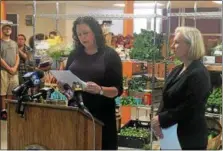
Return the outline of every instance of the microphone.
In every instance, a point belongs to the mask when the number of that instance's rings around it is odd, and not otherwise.
[[[27,101],[29,97],[28,98],[27,92],[29,88],[34,87],[40,84],[41,82],[41,80],[40,79],[44,77],[44,73],[41,71],[37,71],[35,72],[31,72],[27,73],[23,76],[24,80],[25,78],[26,80],[27,81],[22,84],[18,86],[12,90],[12,94],[16,96],[17,98],[18,96],[18,102],[16,107],[16,111],[18,114],[22,114],[23,116],[24,112],[24,106],[22,105],[22,101]]]
[[[58,83],[57,84],[60,92],[65,95],[68,100],[72,99],[72,98],[74,94],[74,92],[73,92],[71,87],[69,86],[70,85],[62,81],[58,81]]]
[[[79,108],[81,109],[86,113],[92,118],[93,126],[93,144],[95,150],[95,135],[96,137],[95,132],[96,132],[95,127],[95,121],[94,117],[87,108],[84,104],[82,96],[83,88],[83,87],[80,83],[76,82],[73,82],[72,89],[74,92],[74,97],[72,98],[75,98],[76,96],[77,100],[78,101],[76,101]]]
[[[60,92],[64,94],[67,97],[68,101],[68,106],[77,106],[86,112],[89,113],[88,109],[85,107],[82,96],[83,89],[81,84],[77,82],[73,82],[72,87],[72,89],[69,84],[65,83],[62,81],[58,81],[58,85]]]
[[[51,94],[55,91],[53,88],[46,87],[41,89],[40,88],[40,92],[36,94],[35,94],[30,98],[39,100],[40,97],[42,96],[44,100],[45,98],[45,100],[49,98]]]
[[[74,96],[76,97],[78,106],[83,110],[88,113],[89,113],[88,109],[87,108],[84,104],[82,96],[83,89],[80,83],[76,82],[73,82],[72,89],[74,92]]]
[[[40,84],[41,83],[40,78],[41,80],[44,76],[44,73],[41,71],[37,71],[35,72],[31,72],[27,73],[23,76],[24,80],[27,80],[24,83],[16,87],[12,90],[12,94],[16,96],[19,96],[24,95],[25,91],[29,88],[34,87]]]

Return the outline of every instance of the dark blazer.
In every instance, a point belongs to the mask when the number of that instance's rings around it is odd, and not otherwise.
[[[205,106],[207,99],[210,94],[211,90],[211,85],[209,73],[204,65],[198,60],[194,60],[189,66],[181,75],[178,75],[183,67],[183,64],[178,66],[171,72],[167,78],[166,83],[163,90],[163,100],[160,105],[158,110],[159,120],[161,128],[167,128],[177,123],[178,123],[178,127],[177,131],[180,144],[183,149],[205,149],[207,145],[208,137],[207,130],[207,126],[205,118]]]

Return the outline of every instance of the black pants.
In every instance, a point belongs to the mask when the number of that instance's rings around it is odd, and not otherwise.
[[[111,119],[110,122],[106,121],[105,123],[104,121],[104,124],[102,132],[102,150],[117,150],[118,148],[118,140],[117,136],[116,121],[117,120],[109,118]]]

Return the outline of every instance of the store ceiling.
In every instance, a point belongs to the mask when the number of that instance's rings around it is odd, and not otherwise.
[[[64,3],[70,3],[75,4],[81,6],[95,7],[102,8],[114,8],[121,9],[123,8],[113,6],[113,4],[118,3],[125,3],[122,1],[86,1],[59,1],[57,2]],[[195,1],[171,1],[171,7],[174,8],[193,8],[194,6]],[[197,1],[197,7],[220,7],[222,6],[211,1]],[[32,4],[33,2],[29,0],[24,1],[16,0],[12,1],[8,1],[6,0],[6,3],[9,4]],[[49,1],[37,1],[37,4],[54,3],[57,1],[51,1],[47,0]],[[163,4],[162,8],[163,7],[166,8],[167,1],[159,1],[157,2]],[[153,3],[153,1],[141,1],[141,3]]]

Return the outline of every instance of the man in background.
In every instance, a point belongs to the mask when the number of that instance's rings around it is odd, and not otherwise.
[[[15,87],[19,85],[18,75],[19,57],[18,51],[18,47],[16,42],[10,39],[10,36],[12,32],[12,28],[11,25],[7,24],[6,24],[2,26],[2,38],[0,41],[0,47],[1,45],[0,54],[0,91],[1,111],[1,118],[2,120],[6,120],[7,119],[7,115],[5,99],[12,99],[12,91]]]
[[[20,33],[17,37],[17,41],[19,54],[20,59],[19,68],[19,84],[22,84],[24,81],[22,77],[25,74],[29,71],[29,65],[31,68],[30,62],[32,57],[31,52],[31,48],[28,47],[25,43],[26,43],[26,39],[25,35],[21,34]]]

